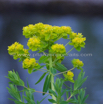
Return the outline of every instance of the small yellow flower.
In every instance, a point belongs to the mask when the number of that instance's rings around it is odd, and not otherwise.
[[[73,76],[74,78],[74,76],[73,72],[69,70],[68,72],[63,74],[63,76],[66,78],[63,80],[67,81],[71,81],[70,82],[74,83]]]
[[[36,63],[36,62],[35,58],[29,58],[31,59],[26,58],[23,62],[23,68],[25,69],[32,68],[33,69]]]
[[[68,77],[73,77],[74,76],[73,72],[69,71],[67,73]]]
[[[55,53],[61,53],[62,54],[66,52],[65,46],[62,44],[55,44],[51,46],[52,52]]]
[[[23,45],[18,43],[19,42],[16,42],[10,46],[8,46],[8,51],[10,55],[12,55],[20,53],[23,51]]]
[[[40,46],[41,42],[40,44],[40,39],[35,37],[33,37],[29,39],[27,44],[30,49],[32,49],[32,51],[36,51]]]
[[[31,24],[30,24],[27,26],[23,27],[23,35],[27,38],[29,38],[33,36],[35,32],[35,25]]]
[[[75,69],[76,66],[77,69],[81,69],[79,68],[83,67],[84,63],[83,65],[83,62],[78,59],[74,59],[73,58],[72,63]]]

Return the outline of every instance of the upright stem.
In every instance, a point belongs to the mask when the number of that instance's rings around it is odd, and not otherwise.
[[[55,93],[54,84],[53,86],[54,82],[54,76],[51,72],[51,88]],[[50,66],[50,70],[52,67],[52,56],[50,56],[49,64]],[[52,93],[52,99],[55,100],[57,99],[55,97]],[[54,102],[53,104],[55,104]]]

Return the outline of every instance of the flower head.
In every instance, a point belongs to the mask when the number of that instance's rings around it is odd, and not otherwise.
[[[27,38],[33,37],[33,36],[35,33],[35,25],[31,24],[30,24],[27,26],[23,27],[23,35]]]
[[[70,36],[71,41],[72,42],[68,44],[71,45],[73,45],[77,51],[80,51],[81,49],[82,46],[84,49],[85,43],[84,41],[87,39],[84,37],[83,36],[81,33],[75,34],[77,33],[72,33],[71,38]]]
[[[73,72],[69,70],[67,73],[63,74],[65,78],[66,81],[70,81],[70,82],[74,83],[73,76],[74,78],[74,73]]]
[[[24,46],[18,42],[16,42],[10,46],[8,46],[8,53],[11,55],[13,55],[13,57],[15,60],[19,58],[22,58],[22,60],[29,56],[29,54],[28,50],[23,48]]]
[[[34,68],[34,65],[35,67],[36,62],[35,58],[30,58],[32,59],[26,58],[23,62],[23,68],[26,69],[30,68]]]
[[[29,58],[31,59],[27,58],[23,61],[23,63],[22,64],[24,69],[28,69],[28,72],[30,75],[35,67],[39,66],[38,62],[37,64],[35,58]]]
[[[73,59],[72,62],[74,68],[81,69],[81,66],[82,68],[84,64],[83,63],[83,62],[78,59]]]
[[[21,44],[18,43],[20,42],[16,42],[10,46],[8,46],[8,51],[10,55],[18,54],[23,53],[23,45]]]
[[[58,53],[62,54],[66,52],[65,46],[62,44],[55,44],[51,46],[51,51],[54,53]]]
[[[40,39],[36,37],[33,37],[29,39],[27,44],[30,49],[32,49],[32,51],[36,51],[40,46]]]

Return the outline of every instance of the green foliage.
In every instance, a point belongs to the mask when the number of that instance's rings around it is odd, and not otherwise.
[[[77,79],[75,80],[74,85],[74,90],[75,90],[81,87],[84,82],[86,81],[87,77],[86,77],[83,79],[85,72],[82,72],[82,70],[79,74]]]
[[[21,97],[19,91],[16,86],[15,86],[12,84],[9,85],[10,88],[7,87],[9,94],[14,98],[19,101],[21,101]]]
[[[35,84],[37,84],[44,78],[47,73],[46,71]]]
[[[19,74],[13,70],[14,71],[8,71],[8,77],[7,78],[12,82],[8,82],[11,84],[11,83],[16,85],[23,86],[24,86],[24,82],[20,79]]]
[[[67,71],[67,68],[65,66],[58,62],[54,63],[57,64],[53,67],[56,67],[54,68],[61,72]]]
[[[43,88],[43,92],[47,92],[50,84],[51,79],[51,75],[47,75],[45,80]],[[45,95],[45,93],[42,94]]]
[[[40,65],[41,63],[45,63],[48,59],[48,56],[41,56],[39,60]]]

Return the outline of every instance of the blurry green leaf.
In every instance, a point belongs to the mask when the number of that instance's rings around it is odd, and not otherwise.
[[[39,62],[40,64],[46,62],[48,60],[48,56],[41,56],[39,60]]]
[[[65,66],[58,62],[57,61],[55,67],[58,71],[62,72],[67,71],[67,68]]]
[[[34,89],[28,88],[30,89],[24,92],[26,92],[26,96],[24,96],[25,100],[26,98],[27,104],[36,104],[34,100],[34,95],[32,94],[36,91]]]
[[[51,78],[51,75],[47,75],[45,80],[43,88],[43,92],[47,92],[47,90],[48,90]],[[42,94],[45,95],[45,93]]]
[[[40,69],[41,69],[45,66],[47,65],[44,65],[40,66],[36,69],[31,72],[35,72],[38,71]]]
[[[51,67],[53,68],[50,69],[52,74],[56,74],[56,72],[57,72],[55,68]]]
[[[68,102],[66,101],[61,101],[60,104],[68,104]]]
[[[55,96],[57,99],[57,95],[56,92],[52,91],[54,90],[49,89],[49,92]]]
[[[52,99],[48,99],[48,101],[52,103],[56,103],[56,101]]]
[[[31,74],[33,70],[32,68],[29,68],[28,71],[29,74]]]
[[[37,100],[37,104],[40,104],[39,100],[38,102]]]
[[[80,89],[78,97],[78,102],[81,104],[85,104],[85,100],[87,99],[88,95],[85,96],[85,91],[82,87],[82,89]]]
[[[46,71],[35,84],[35,85],[39,83],[45,76],[47,73]]]
[[[49,96],[49,95],[45,96],[40,102],[41,103],[45,98]]]
[[[13,70],[14,71],[8,71],[8,77],[5,78],[7,78],[12,82],[9,82],[9,83],[21,86],[24,86],[24,82],[20,79],[19,74]]]
[[[77,79],[75,80],[74,85],[74,90],[75,90],[81,87],[83,83],[87,80],[87,77],[86,77],[83,79],[85,72],[82,72],[82,70],[79,74]]]
[[[9,88],[7,87],[9,94],[14,98],[20,101],[21,101],[21,97],[19,92],[17,88],[17,87],[12,84],[8,85],[11,87]]]
[[[77,47],[76,50],[80,52],[81,51],[81,47]]]

